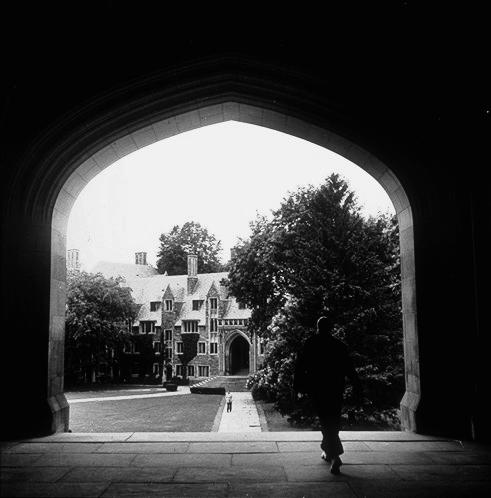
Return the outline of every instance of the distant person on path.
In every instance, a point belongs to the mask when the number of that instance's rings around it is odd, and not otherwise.
[[[330,464],[330,469],[333,474],[339,474],[342,463],[340,456],[344,451],[339,435],[341,420],[341,413],[345,384],[345,378],[348,377],[353,387],[355,396],[360,397],[362,391],[360,382],[348,352],[347,346],[341,341],[331,335],[331,327],[330,320],[326,317],[320,317],[317,322],[317,334],[307,340],[302,350],[298,355],[295,368],[293,389],[299,398],[306,392],[312,400],[320,422],[323,438],[321,445],[321,457]]]
[[[232,410],[232,395],[229,390],[228,392],[227,390],[225,398],[227,407],[227,412],[231,412]]]

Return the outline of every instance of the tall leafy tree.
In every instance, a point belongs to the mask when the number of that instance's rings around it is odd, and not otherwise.
[[[352,351],[368,395],[364,406],[349,406],[350,414],[360,414],[361,410],[377,412],[395,408],[403,394],[402,336],[398,232],[396,220],[387,214],[367,219],[362,216],[354,194],[347,183],[337,175],[332,175],[320,186],[302,188],[288,196],[269,221],[261,217],[253,223],[251,237],[238,246],[231,261],[228,285],[233,294],[252,308],[251,327],[268,342],[264,367],[251,379],[250,384],[276,402],[277,408],[296,419],[312,419],[313,413],[308,399],[298,403],[292,399],[291,384],[296,353],[310,334],[314,333],[317,318],[324,314],[330,318],[334,334],[346,342]]]
[[[162,274],[166,272],[171,275],[187,274],[187,255],[192,253],[198,255],[198,272],[203,273],[218,272],[224,270],[220,261],[221,243],[216,237],[198,223],[194,222],[186,222],[182,226],[176,225],[167,233],[160,234],[160,249],[158,255],[157,265],[158,271]]]
[[[76,383],[81,382],[92,382],[101,368],[112,368],[116,376],[122,365],[122,353],[124,344],[129,342],[130,332],[130,327],[137,315],[138,307],[131,296],[130,289],[122,286],[120,279],[106,278],[100,274],[92,274],[84,272],[69,272],[67,280],[66,330],[65,351],[65,371],[68,382]]]

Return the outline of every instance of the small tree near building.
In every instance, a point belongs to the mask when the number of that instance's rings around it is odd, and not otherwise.
[[[106,278],[100,274],[93,274],[77,271],[68,273],[67,278],[66,330],[65,349],[65,376],[67,384],[90,383],[95,382],[100,372],[104,372],[110,377],[117,375],[124,369],[123,350],[124,344],[129,342],[131,326],[136,317],[138,308],[131,295],[130,289],[121,285],[121,279]]]

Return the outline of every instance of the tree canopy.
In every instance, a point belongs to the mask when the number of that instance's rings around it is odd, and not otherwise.
[[[265,361],[257,374],[250,379],[250,385],[275,401],[278,409],[296,419],[312,418],[313,414],[307,400],[298,403],[292,400],[291,385],[296,352],[314,331],[317,318],[323,314],[330,319],[334,335],[342,339],[350,348],[367,393],[364,409],[384,410],[396,407],[403,393],[402,323],[401,308],[398,230],[395,218],[388,215],[366,218],[361,215],[354,193],[343,179],[334,174],[318,187],[308,186],[290,194],[273,214],[271,221],[261,216],[251,224],[251,236],[236,247],[230,265],[228,285],[232,295],[252,308],[250,327],[267,343]],[[361,410],[361,406],[352,406],[350,414]]]
[[[138,308],[131,295],[129,288],[122,286],[120,279],[106,278],[101,274],[95,274],[75,271],[68,273],[67,284],[66,326],[65,357],[65,371],[68,380],[74,382],[91,382],[96,374],[102,368],[120,368],[119,362],[124,344],[129,340],[131,326],[137,314]]]
[[[209,273],[222,271],[223,267],[220,261],[219,256],[221,252],[221,242],[216,239],[216,237],[198,223],[190,221],[183,224],[182,226],[176,225],[167,233],[160,234],[160,247],[157,262],[157,268],[159,272],[163,274],[167,271],[168,275],[178,275],[187,273],[187,254],[196,254],[198,257],[198,272],[203,273]]]

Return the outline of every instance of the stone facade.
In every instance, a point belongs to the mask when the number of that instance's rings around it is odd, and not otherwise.
[[[222,282],[229,275],[225,272],[201,274],[197,273],[197,255],[188,255],[188,274],[171,276],[158,274],[150,265],[145,271],[130,271],[127,265],[99,264],[94,268],[107,276],[122,276],[126,281],[122,284],[130,287],[136,303],[140,306],[137,318],[133,326],[133,346],[126,351],[130,361],[130,374],[135,377],[141,376],[144,370],[156,378],[169,378],[175,376],[194,380],[219,375],[248,374],[256,372],[263,358],[259,338],[247,329],[251,311],[231,296]],[[141,343],[144,336],[153,342],[153,359],[142,353],[136,345]],[[185,343],[191,339],[194,354],[188,359],[185,354]],[[142,253],[136,253],[136,264],[141,266]],[[141,365],[144,361],[151,362],[150,367]]]

